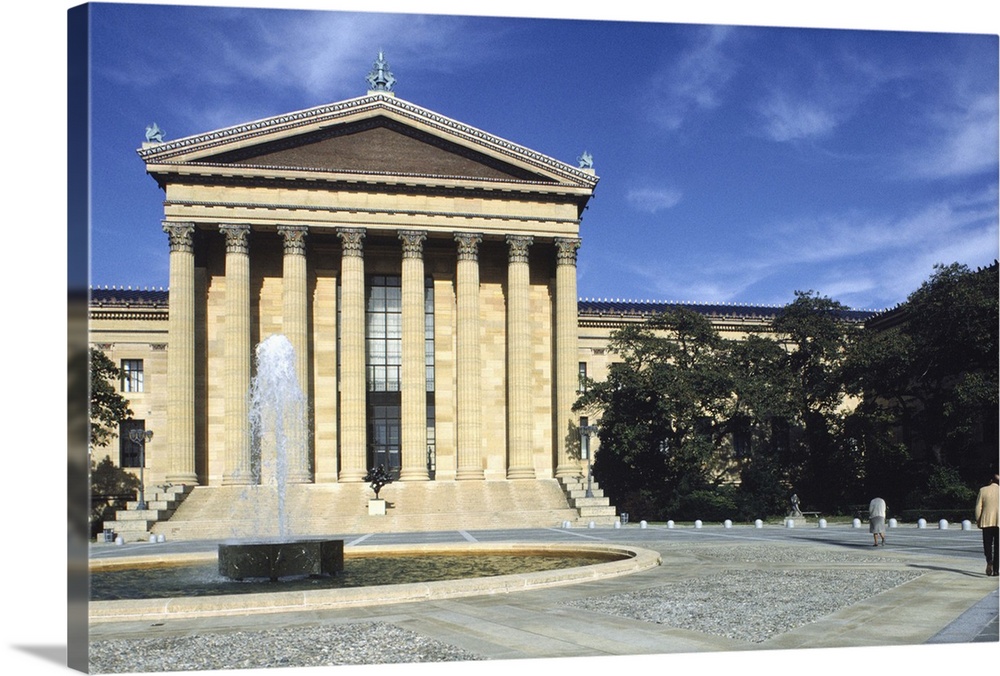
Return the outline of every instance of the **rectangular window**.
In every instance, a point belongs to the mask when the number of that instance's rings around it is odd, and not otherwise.
[[[119,466],[125,468],[137,468],[141,466],[143,453],[142,443],[132,440],[133,432],[137,432],[137,438],[141,438],[145,431],[145,425],[144,420],[129,419],[119,422],[119,447],[120,453]]]
[[[586,393],[587,389],[587,362],[579,362],[578,387],[578,393]]]
[[[121,390],[124,392],[143,392],[143,360],[122,360],[120,369],[121,375]]]

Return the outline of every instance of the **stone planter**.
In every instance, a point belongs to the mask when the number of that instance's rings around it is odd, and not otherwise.
[[[369,502],[368,510],[369,515],[376,516],[384,516],[386,513],[386,501],[383,499],[370,499]]]

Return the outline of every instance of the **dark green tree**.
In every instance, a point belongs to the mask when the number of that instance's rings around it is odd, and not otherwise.
[[[850,344],[857,338],[860,328],[846,319],[847,308],[838,302],[811,292],[796,292],[794,301],[786,306],[774,322],[774,329],[788,340],[787,366],[792,375],[790,394],[793,414],[789,430],[801,430],[801,434],[791,434],[789,440],[792,487],[805,504],[826,511],[859,499],[858,477],[860,450],[843,436],[843,406],[845,395],[843,376],[844,361]]]
[[[90,374],[89,415],[90,423],[89,442],[92,447],[106,447],[118,433],[119,422],[131,418],[132,412],[129,408],[129,403],[118,391],[116,385],[120,376],[120,370],[103,351],[90,348]]]
[[[853,345],[846,364],[845,380],[851,393],[860,398],[855,429],[865,452],[865,471],[869,485],[890,478],[894,489],[909,507],[942,506],[951,499],[959,500],[970,482],[973,486],[996,460],[998,389],[998,287],[997,264],[974,272],[959,264],[936,266],[934,274],[897,309],[875,322]]]
[[[684,500],[697,492],[711,489],[722,481],[727,464],[720,448],[724,430],[719,423],[732,387],[723,368],[724,343],[705,316],[683,309],[656,316],[643,325],[626,327],[614,333],[609,346],[622,360],[613,364],[605,381],[591,384],[575,408],[599,415],[600,448],[593,469],[596,478],[621,509],[651,519],[681,516]]]

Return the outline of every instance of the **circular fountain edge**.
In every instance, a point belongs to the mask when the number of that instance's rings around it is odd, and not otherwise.
[[[444,545],[372,546],[345,548],[345,557],[385,554],[499,553],[523,554],[536,553],[588,554],[599,553],[625,557],[607,562],[555,570],[499,576],[366,587],[261,593],[237,595],[165,598],[140,600],[94,601],[89,604],[90,623],[100,623],[219,617],[225,616],[324,610],[518,592],[618,577],[655,567],[662,562],[659,552],[630,546],[603,544],[484,543]],[[144,565],[146,557],[135,557],[128,561],[92,562],[92,569]],[[185,561],[210,559],[214,553],[176,556]],[[164,564],[178,559],[161,556],[147,562]]]

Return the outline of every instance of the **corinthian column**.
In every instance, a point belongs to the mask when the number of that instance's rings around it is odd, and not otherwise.
[[[342,241],[341,286],[341,405],[340,409],[341,431],[340,441],[341,451],[341,465],[340,480],[346,482],[362,481],[367,472],[366,390],[365,365],[365,276],[363,250],[364,229],[342,228],[337,233]]]
[[[249,267],[248,237],[250,229],[249,225],[221,225],[220,229],[226,240],[225,275],[225,291],[224,366],[223,371],[225,404],[224,427],[225,432],[226,464],[222,482],[227,485],[252,483],[254,479],[251,468],[251,449],[249,423],[249,398],[252,351],[250,332]]]
[[[424,299],[425,293],[423,246],[427,234],[421,231],[400,231],[399,236],[402,241],[402,269],[401,276],[402,330],[401,407],[401,460],[400,481],[425,481],[429,479],[427,467],[427,443],[425,317]]]
[[[278,226],[278,230],[284,239],[283,272],[283,308],[282,331],[295,350],[295,371],[300,390],[303,418],[311,407],[307,406],[308,378],[307,286],[307,272],[305,244],[307,228],[303,226]],[[290,426],[288,448],[290,452],[287,481],[293,483],[308,483],[311,479],[309,460],[309,442],[306,423],[304,419]]]
[[[168,234],[170,244],[168,353],[167,376],[168,458],[166,480],[171,483],[194,485],[198,484],[195,455],[195,329],[193,223],[165,223],[162,229]]]
[[[480,279],[478,255],[478,247],[482,238],[480,234],[461,233],[454,235],[458,245],[458,256],[456,276],[457,322],[457,480],[484,480],[481,454],[481,401],[480,314],[479,293]]]
[[[555,335],[556,427],[553,434],[556,446],[556,477],[579,476],[581,472],[579,461],[571,459],[569,452],[574,427],[572,408],[577,396],[579,376],[578,365],[578,314],[576,254],[581,241],[576,238],[556,238],[555,243],[557,249]]]
[[[507,335],[508,425],[508,479],[531,479],[535,477],[532,448],[531,389],[531,365],[529,279],[528,249],[534,239],[528,236],[508,235],[509,254],[508,263]]]

